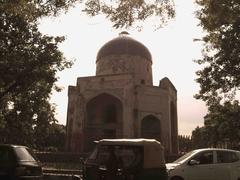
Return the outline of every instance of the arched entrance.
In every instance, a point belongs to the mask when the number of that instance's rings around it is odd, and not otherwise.
[[[141,122],[141,137],[144,138],[155,139],[159,141],[161,141],[161,124],[159,119],[152,115],[147,115],[149,116],[144,117]]]
[[[98,140],[104,138],[117,138],[121,137],[122,133],[122,105],[121,101],[117,98],[113,96],[106,93],[104,93],[95,97],[88,102],[86,106],[86,115],[84,132],[85,148],[84,146],[85,152],[89,151],[92,149],[93,145],[93,141]]]

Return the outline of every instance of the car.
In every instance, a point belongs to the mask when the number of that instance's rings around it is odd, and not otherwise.
[[[42,168],[41,164],[35,156],[32,150],[29,148],[25,146],[16,145],[4,144],[0,144],[0,179],[9,180],[25,180],[23,179],[32,180],[30,179],[38,180],[42,180],[43,178]]]
[[[169,176],[169,180],[240,180],[240,151],[237,151],[228,149],[210,148],[204,149],[197,149],[189,152],[178,159],[172,163],[166,164]]]

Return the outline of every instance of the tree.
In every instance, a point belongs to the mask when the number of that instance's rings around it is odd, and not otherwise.
[[[124,28],[130,27],[137,23],[138,24],[143,21],[153,16],[158,17],[159,17],[159,21],[158,22],[160,26],[166,24],[167,21],[175,16],[174,4],[172,0],[157,0],[153,1],[135,0],[115,0],[111,1],[97,0],[87,0],[85,4],[85,6],[86,6],[84,10],[87,14],[91,16],[95,16],[102,13],[103,14],[112,22],[113,22],[113,27],[118,28],[126,27]]]
[[[63,125],[58,124],[56,123],[52,123],[49,129],[49,133],[46,139],[46,143],[45,147],[48,147],[48,151],[50,149],[57,151],[64,151],[65,147],[66,130],[66,127]]]
[[[205,127],[199,127],[197,126],[192,132],[192,137],[191,135],[192,142],[192,146],[194,149],[203,148],[209,147],[208,144],[208,131],[207,133]]]
[[[142,0],[114,0],[110,1],[102,0],[48,0],[27,0],[9,1],[5,0],[0,4],[0,8],[12,13],[17,14],[23,16],[29,20],[35,21],[40,18],[46,16],[55,16],[62,12],[67,11],[71,7],[79,3],[82,4],[83,10],[85,13],[91,16],[102,14],[113,23],[113,27],[118,28],[127,28],[131,26],[135,23],[139,23],[144,21],[149,18],[154,16],[159,18],[158,25],[161,26],[167,23],[169,19],[172,19],[175,15],[175,9],[173,0],[152,0],[148,1]]]
[[[205,37],[202,39],[204,43],[203,58],[196,62],[205,67],[196,73],[198,77],[196,80],[200,85],[200,89],[199,93],[195,96],[197,99],[201,99],[205,101],[209,104],[221,101],[224,97],[225,100],[230,100],[234,99],[235,94],[240,88],[240,30],[240,0],[196,0],[196,1],[200,8],[197,12],[197,16],[200,21],[200,25],[202,26],[206,33]]]
[[[0,88],[0,100],[9,93],[17,94],[26,90],[32,86],[38,80],[40,85],[40,80],[46,81],[50,86],[58,79],[54,76],[57,70],[61,70],[66,67],[70,67],[71,63],[67,61],[63,58],[62,54],[58,49],[57,44],[63,41],[64,37],[57,37],[55,38],[47,36],[43,36],[37,29],[37,25],[29,23],[19,16],[13,16],[2,11],[0,11],[0,42],[1,40],[0,49],[1,56],[0,67]]]
[[[59,90],[55,83],[57,80],[56,72],[63,69],[71,66],[72,62],[66,60],[58,49],[58,43],[62,42],[65,38],[61,37],[55,37],[45,36],[40,33],[37,28],[37,24],[26,19],[18,14],[10,13],[0,8],[0,90],[0,117],[1,126],[0,133],[5,136],[2,141],[10,143],[32,145],[34,140],[34,131],[42,126],[47,126],[57,120],[54,117],[54,107],[49,102],[50,95],[53,88]],[[41,133],[45,134],[45,130],[43,127]]]
[[[47,16],[55,16],[64,11],[66,11],[65,12],[77,2],[81,2],[81,0],[31,0],[23,0],[13,1],[5,0],[1,0],[0,9],[4,10],[6,13],[21,16],[29,21],[35,21],[42,17]]]
[[[179,151],[182,153],[189,152],[192,148],[192,141],[190,136],[186,136],[180,135],[178,136],[179,146]]]
[[[212,106],[209,108],[209,112],[205,117],[205,124],[206,128],[212,127],[211,128],[213,129],[209,130],[209,131],[213,132],[211,134],[212,138],[212,143],[213,145],[222,144],[227,140],[229,140],[232,144],[233,145],[237,145],[240,141],[240,120],[239,122],[240,116],[240,108],[238,100],[233,102],[225,102],[222,106],[221,104]]]
[[[204,118],[204,126],[200,128],[198,126],[192,133],[192,135],[193,145],[194,143],[196,148],[203,147],[212,147],[225,146],[225,143],[230,143],[231,144],[227,144],[232,148],[237,147],[240,142],[240,106],[238,101],[230,102],[229,101],[222,104],[215,104],[209,107],[209,111],[208,113]]]

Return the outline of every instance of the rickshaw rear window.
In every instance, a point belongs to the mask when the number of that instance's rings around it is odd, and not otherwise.
[[[121,166],[125,168],[130,168],[141,164],[143,160],[143,148],[138,146],[125,146],[108,145],[104,145],[99,148],[98,158],[99,162],[106,163],[110,156],[110,151],[113,151],[117,158],[120,165]]]

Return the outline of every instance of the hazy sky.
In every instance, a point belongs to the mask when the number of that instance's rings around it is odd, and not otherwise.
[[[199,89],[198,85],[194,80],[196,77],[195,72],[201,67],[192,61],[201,56],[201,44],[198,42],[193,42],[193,38],[201,38],[201,28],[197,26],[198,22],[194,16],[194,12],[196,7],[191,0],[175,0],[176,10],[176,18],[170,22],[167,26],[157,30],[154,29],[154,21],[149,22],[144,24],[143,28],[140,32],[136,28],[128,29],[131,37],[143,43],[150,50],[153,60],[152,70],[153,68],[153,79],[154,85],[158,86],[160,79],[167,77],[172,81],[178,92],[178,118],[179,134],[186,135],[190,135],[192,130],[197,126],[203,126],[203,118],[207,111],[204,103],[199,100],[194,99],[193,95],[197,93]],[[67,90],[69,85],[76,85],[77,77],[95,76],[95,66],[96,56],[98,51],[104,43],[118,36],[121,31],[126,29],[118,30],[112,29],[112,24],[103,17],[89,18],[82,13],[79,7],[75,7],[66,14],[61,15],[57,18],[47,18],[42,20],[39,26],[40,30],[45,34],[52,35],[64,35],[66,38],[65,42],[60,45],[60,50],[64,52],[64,56],[70,59],[75,59],[75,63],[71,69],[66,69],[58,74],[59,78],[58,85],[64,89],[59,93],[54,92],[51,101],[57,105],[57,118],[61,124],[66,124],[67,101],[68,103]]]

